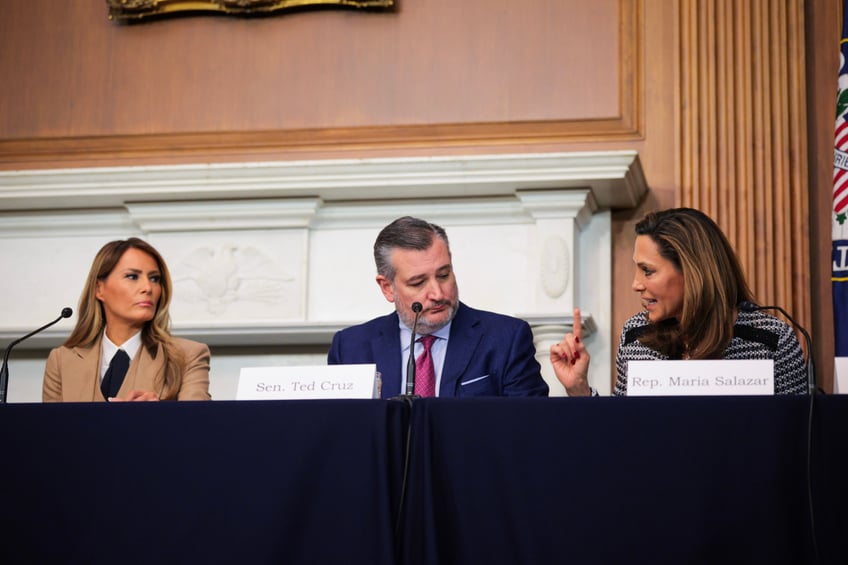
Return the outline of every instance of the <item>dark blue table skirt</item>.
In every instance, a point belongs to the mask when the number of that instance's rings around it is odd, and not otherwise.
[[[3,439],[0,461],[0,563],[313,563],[394,564],[393,535],[401,483],[407,407],[394,401],[288,401],[33,405],[0,405],[0,427]]]
[[[662,563],[689,564],[811,563],[815,555],[810,529],[807,471],[808,398],[647,398],[419,400],[412,415],[413,434],[403,553],[405,565],[433,564]],[[848,521],[846,517],[848,470],[848,398],[817,399],[813,468],[819,552],[824,563],[848,563]]]
[[[848,563],[848,397],[830,396],[815,400],[811,484],[807,478],[808,398],[418,399],[410,412],[405,402],[360,400],[341,401],[18,405],[0,406],[0,563],[205,563],[366,564],[727,563],[813,563]],[[401,496],[408,421],[412,421],[407,490]],[[816,545],[811,534],[808,486],[813,490]]]

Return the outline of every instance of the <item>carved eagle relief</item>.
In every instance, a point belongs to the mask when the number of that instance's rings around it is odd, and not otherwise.
[[[224,245],[217,249],[210,247],[201,247],[192,251],[175,266],[173,279],[175,284],[180,284],[183,298],[193,302],[201,303],[209,314],[216,316],[224,314],[230,305],[236,303],[254,303],[277,304],[286,298],[286,283],[294,282],[294,277],[287,275],[279,264],[254,246]]]

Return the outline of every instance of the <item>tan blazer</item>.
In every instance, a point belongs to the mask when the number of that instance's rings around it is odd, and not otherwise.
[[[100,389],[100,366],[101,344],[99,339],[94,346],[69,348],[61,346],[50,351],[45,369],[42,398],[44,402],[78,402],[105,401]],[[174,338],[185,355],[186,365],[180,390],[177,396],[177,400],[210,400],[209,387],[209,374],[210,352],[205,344],[181,338]],[[153,386],[156,382],[161,387],[164,365],[161,344],[158,348],[156,356],[152,356],[142,344],[130,365],[118,395],[123,397],[133,390],[155,391],[161,398],[163,391]]]

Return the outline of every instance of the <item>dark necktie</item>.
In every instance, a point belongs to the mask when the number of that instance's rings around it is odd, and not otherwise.
[[[414,389],[414,394],[423,397],[435,397],[436,386],[435,370],[433,360],[431,353],[431,346],[437,338],[431,335],[427,335],[418,339],[424,347],[424,351],[420,354],[416,360],[416,375]]]
[[[108,369],[101,383],[101,391],[105,399],[116,397],[120,389],[129,366],[130,362],[130,358],[124,350],[119,349],[112,359]]]

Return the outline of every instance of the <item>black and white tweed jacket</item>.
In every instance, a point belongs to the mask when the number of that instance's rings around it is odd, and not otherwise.
[[[754,312],[739,312],[734,329],[734,336],[723,355],[723,359],[774,359],[775,383],[775,394],[803,394],[807,392],[807,372],[803,353],[794,330],[788,324],[777,318],[758,311]],[[664,360],[668,357],[640,343],[637,339],[648,323],[647,313],[643,311],[630,318],[623,327],[616,359],[617,377],[613,395],[624,396],[627,392],[627,362],[633,360]]]

